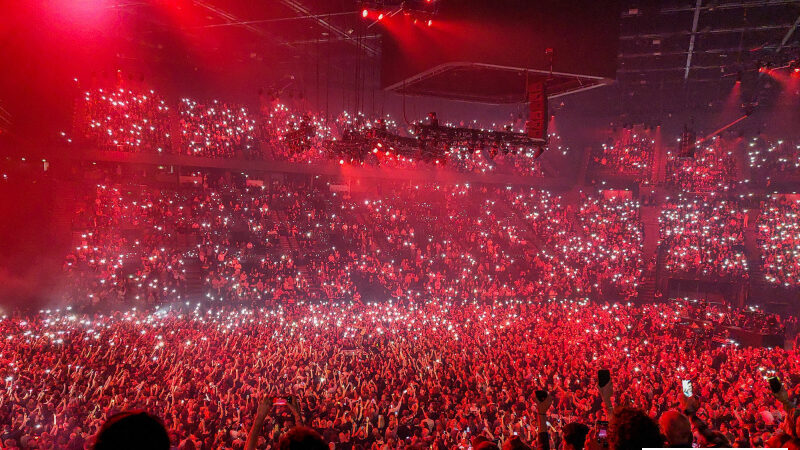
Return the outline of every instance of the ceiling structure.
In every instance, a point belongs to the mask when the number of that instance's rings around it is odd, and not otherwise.
[[[368,29],[355,0],[289,0],[255,1],[181,0],[168,4],[164,2],[153,1],[122,3],[118,5],[121,22],[127,19],[143,24],[143,29],[129,35],[135,46],[148,47],[151,51],[147,54],[161,61],[175,63],[175,54],[168,49],[176,38],[192,50],[183,55],[189,64],[198,64],[197,56],[201,55],[200,61],[224,61],[225,65],[220,64],[215,67],[227,73],[248,72],[262,78],[273,79],[280,88],[280,81],[309,72],[346,71],[352,70],[354,60],[378,58],[380,53],[379,35],[376,31]]]
[[[134,73],[139,71],[163,91],[181,95],[249,101],[257,91],[290,93],[317,101],[316,105],[334,111],[365,104],[363,97],[379,91],[381,56],[381,26],[361,17],[361,2],[352,0],[86,0],[72,2],[32,1],[15,3],[0,20],[1,59],[26,63],[7,68],[0,77],[0,104],[4,129],[28,122],[33,130],[40,128],[47,113],[31,106],[30,98],[40,98],[53,104],[58,93],[70,92],[73,76],[90,77],[94,72],[114,73],[116,67]],[[676,0],[653,2],[625,0],[622,10],[616,87],[598,89],[593,100],[578,94],[573,101],[588,112],[612,103],[612,114],[661,116],[706,107],[722,101],[741,72],[744,90],[764,104],[776,87],[756,71],[760,63],[776,66],[798,59],[800,48],[800,0]],[[91,13],[69,11],[69,4],[94,4]],[[322,97],[337,89],[340,103]],[[59,107],[68,113],[72,105],[66,104]]]
[[[797,60],[800,47],[800,0],[676,0],[656,2],[633,1],[628,1],[622,12],[620,47],[617,76],[621,92],[623,109],[652,108],[655,104],[667,110],[683,107],[701,107],[722,100],[737,80],[742,80],[746,90],[749,86],[751,99],[763,101],[769,99],[769,84],[758,71],[759,66],[780,67]]]
[[[800,0],[677,0],[654,2],[631,0],[622,8],[617,77],[621,109],[634,115],[638,109],[652,111],[655,104],[660,113],[710,106],[724,97],[737,79],[743,79],[752,100],[767,101],[770,86],[765,87],[757,70],[761,63],[779,67],[800,56]],[[160,2],[134,2],[119,4],[123,15],[133,15],[155,27],[151,33],[138,35],[139,45],[151,47],[153,54],[174,65],[176,57],[151,37],[160,35],[169,38],[175,31],[214,61],[219,59],[243,65],[243,70],[262,80],[270,79],[273,89],[293,85],[303,90],[316,83],[332,83],[342,89],[377,89],[381,51],[381,27],[361,17],[361,2],[354,0],[290,0],[256,1],[183,0],[174,3],[172,16],[156,9],[163,8]],[[231,72],[236,69],[228,67],[220,70]]]

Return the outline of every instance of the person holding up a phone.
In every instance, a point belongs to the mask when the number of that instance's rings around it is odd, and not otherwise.
[[[598,372],[598,389],[605,412],[609,422],[613,421],[613,404],[612,400],[613,390],[613,384],[611,380],[610,370],[606,369],[600,369]]]
[[[613,384],[609,370],[603,369],[598,371],[598,389],[609,423],[598,423],[598,429],[596,429],[596,435],[590,442],[594,448],[605,446],[609,448],[658,448],[663,447],[664,439],[656,422],[643,410],[631,407],[622,407],[615,409],[613,403]],[[601,439],[600,433],[601,429],[607,429],[605,439]]]
[[[295,432],[293,437],[283,436],[281,440],[285,437],[288,439],[307,439],[313,444],[317,444],[317,438],[322,444],[323,448],[327,448],[321,436],[311,429],[302,426],[302,421],[299,402],[296,396],[292,395],[287,397],[281,397],[263,396],[259,402],[255,417],[245,445],[245,450],[254,450],[257,446],[261,430],[269,413],[273,408],[280,407],[287,407],[291,412],[295,421],[295,427],[289,433]]]
[[[797,407],[794,401],[789,399],[787,390],[780,380],[776,375],[768,379],[769,387],[772,394],[782,405],[786,413],[786,419],[783,425],[784,436],[777,437],[781,442],[769,444],[772,445],[778,445],[781,447],[786,447],[785,443],[790,440],[800,441],[800,411]]]
[[[679,395],[679,402],[681,410],[690,420],[696,434],[702,437],[700,444],[704,447],[730,447],[730,444],[725,435],[717,431],[711,430],[708,426],[697,414],[700,407],[700,403],[696,396],[687,396],[686,393],[692,393],[690,388],[688,392],[683,385],[682,391]]]
[[[553,397],[545,391],[541,390],[537,390],[535,394],[535,398],[538,427],[538,445],[537,450],[550,450],[550,438],[548,430],[547,413],[553,401]],[[589,427],[584,424],[577,422],[572,422],[562,428],[563,450],[583,450],[586,443],[586,438],[589,433]]]

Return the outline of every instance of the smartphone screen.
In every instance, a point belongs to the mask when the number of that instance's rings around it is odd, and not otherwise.
[[[610,371],[606,369],[600,369],[602,370],[598,370],[598,385],[601,387],[605,387],[603,386],[607,385],[611,378]]]
[[[273,405],[286,405],[287,403],[286,399],[282,398],[275,398],[273,401]]]
[[[690,380],[682,380],[682,388],[684,396],[688,397],[692,397],[693,393],[692,385]]]
[[[776,394],[780,392],[782,388],[782,384],[779,378],[775,376],[774,377],[770,377],[768,380],[771,391]]]
[[[608,421],[597,421],[597,439],[601,446],[605,447],[607,446],[608,430]]]

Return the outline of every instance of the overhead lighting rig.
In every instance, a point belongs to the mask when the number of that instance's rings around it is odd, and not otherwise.
[[[386,1],[367,1],[361,2],[361,14],[364,19],[372,20],[370,27],[388,17],[392,17],[402,13],[404,15],[408,17],[416,24],[422,23],[431,26],[438,11],[438,4],[437,0],[417,0],[395,1],[388,0]]]
[[[537,159],[543,152],[547,142],[543,139],[533,138],[526,134],[514,132],[509,128],[503,131],[488,130],[440,125],[435,113],[430,113],[426,121],[412,124],[409,132],[411,136],[402,136],[389,130],[380,120],[361,127],[354,127],[343,131],[340,139],[326,141],[325,145],[332,158],[351,163],[361,163],[383,158],[398,159],[409,161],[417,160],[437,164],[446,164],[449,155],[460,154],[464,157],[470,157],[476,153],[485,155],[490,160],[501,154],[505,155],[509,154]]]

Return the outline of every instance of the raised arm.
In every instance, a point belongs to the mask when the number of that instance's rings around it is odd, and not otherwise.
[[[548,393],[544,399],[540,401],[538,397],[534,396],[534,401],[536,405],[536,410],[538,429],[538,450],[550,450],[550,438],[547,426],[547,413],[553,402],[553,396]]]
[[[268,396],[264,396],[259,402],[257,412],[246,441],[245,450],[255,450],[260,432],[266,418],[272,406],[272,398]]]

